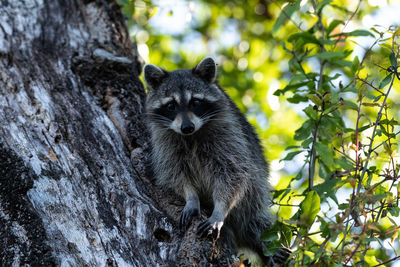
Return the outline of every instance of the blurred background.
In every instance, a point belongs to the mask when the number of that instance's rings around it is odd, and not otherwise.
[[[290,67],[292,55],[285,50],[289,36],[295,33],[305,31],[318,21],[310,1],[249,0],[211,1],[158,0],[144,1],[118,0],[128,20],[129,31],[143,60],[169,70],[180,68],[192,68],[205,56],[213,56],[218,63],[219,83],[233,99],[256,129],[260,137],[270,164],[271,175],[270,180],[276,190],[282,190],[290,187],[292,191],[301,193],[307,186],[307,178],[294,179],[295,175],[302,174],[307,154],[301,153],[289,160],[282,160],[290,153],[285,148],[299,144],[294,139],[294,133],[307,118],[303,110],[309,104],[288,99],[291,95],[274,95],[276,91],[287,86],[293,77],[293,73]],[[361,60],[367,50],[379,36],[385,39],[386,30],[392,25],[400,25],[400,1],[372,0],[359,1],[355,0],[334,0],[332,1],[318,1],[330,3],[323,9],[324,17],[323,23],[328,25],[335,20],[346,21],[334,29],[332,33],[347,32],[363,29],[372,31],[375,36],[357,35],[338,45],[342,51],[350,51],[348,58],[352,59],[357,56]],[[387,44],[380,43],[373,48],[371,58],[359,75],[379,82],[388,73],[373,64],[388,65]],[[332,81],[332,87],[340,87],[353,79],[354,72],[347,72],[340,68],[327,68],[332,77],[337,72],[339,78]],[[396,118],[400,117],[400,109],[399,86],[395,85],[390,97],[390,114]],[[327,217],[335,215],[338,211],[333,202],[328,199],[321,204],[321,209]],[[273,207],[283,219],[290,219],[297,209],[291,206]],[[355,128],[356,114],[352,112],[343,112],[343,120],[347,128]],[[320,65],[317,59],[310,57],[303,65],[306,71],[318,72]],[[340,203],[348,200],[351,187],[339,187],[336,196]],[[294,2],[299,3],[299,8],[289,16],[282,16],[281,11]],[[297,199],[296,193],[286,197],[287,203],[298,204],[302,198]],[[376,116],[376,110],[366,108],[364,121],[368,122],[368,115]],[[374,163],[382,167],[387,163],[387,159],[377,157]],[[344,94],[349,100],[357,101],[357,93],[351,92]],[[392,249],[384,241],[374,245]],[[367,143],[368,129],[363,137]],[[394,156],[398,160],[398,147]],[[394,244],[398,251],[398,243]]]

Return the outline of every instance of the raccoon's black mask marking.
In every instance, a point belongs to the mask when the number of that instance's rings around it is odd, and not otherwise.
[[[193,100],[189,103],[189,107],[192,112],[197,116],[201,118],[205,118],[205,119],[209,117],[211,118],[215,116],[218,113],[219,109],[217,103],[215,103],[209,102],[205,100],[191,99]]]
[[[177,105],[174,101],[164,105],[159,108],[154,110],[154,113],[169,119],[171,121],[173,121],[179,111],[177,107]]]
[[[205,119],[215,117],[219,110],[217,103],[212,103],[205,100],[193,99],[186,105],[180,105],[175,102],[177,101],[172,101],[162,106],[153,112],[157,114],[169,119],[170,121],[174,120],[178,113],[185,113],[189,111],[193,112],[197,117]]]

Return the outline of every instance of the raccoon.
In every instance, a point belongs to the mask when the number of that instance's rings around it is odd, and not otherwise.
[[[270,187],[268,180],[268,166],[259,140],[253,129],[237,107],[216,81],[217,75],[216,63],[211,57],[207,57],[191,70],[177,70],[169,72],[149,63],[144,68],[144,76],[148,89],[146,104],[147,123],[151,134],[152,153],[151,158],[156,180],[159,185],[172,189],[184,198],[186,203],[181,214],[180,223],[181,228],[185,229],[190,225],[193,217],[199,215],[200,207],[212,207],[212,215],[198,226],[197,232],[198,236],[219,236],[221,229],[225,232],[233,248],[246,247],[256,251],[261,257],[270,262],[285,262],[289,252],[269,259],[264,257],[262,244],[259,239],[262,232],[273,224],[275,219],[268,210],[271,204]]]

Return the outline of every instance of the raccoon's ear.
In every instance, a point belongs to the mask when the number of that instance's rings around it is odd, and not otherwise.
[[[144,67],[144,79],[149,89],[156,89],[168,75],[168,72],[152,64],[146,64]]]
[[[217,69],[216,64],[213,58],[209,57],[206,57],[195,67],[192,70],[193,74],[194,74],[202,79],[208,83],[214,83],[216,79],[217,73]]]

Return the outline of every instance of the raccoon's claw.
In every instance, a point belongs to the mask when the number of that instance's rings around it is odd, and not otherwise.
[[[186,230],[191,223],[192,220],[195,215],[196,217],[199,213],[199,209],[195,208],[187,208],[185,207],[182,212],[181,214],[180,221],[180,229],[185,230]]]
[[[219,237],[220,231],[223,225],[223,221],[214,221],[209,218],[198,226],[197,235],[199,235],[201,237],[205,237],[209,235],[210,235],[215,239]]]

